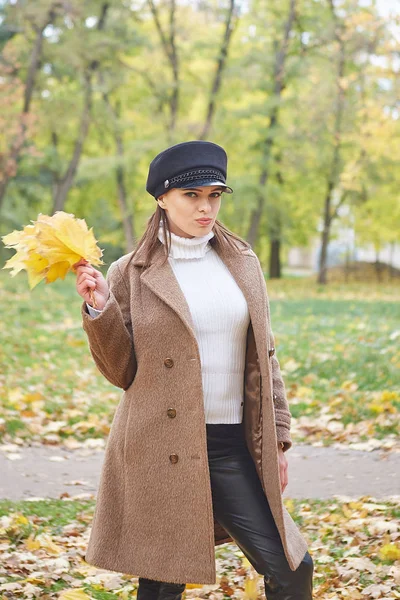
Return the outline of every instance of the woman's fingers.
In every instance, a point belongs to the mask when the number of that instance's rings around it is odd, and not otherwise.
[[[97,282],[92,279],[84,278],[78,282],[76,287],[77,287],[78,292],[84,291],[88,288],[95,289],[97,285],[96,283]]]
[[[107,301],[109,294],[109,290],[108,285],[101,272],[93,267],[86,260],[81,260],[73,265],[75,272],[77,276],[76,281],[76,288],[80,296],[88,302],[92,302],[94,297],[100,310],[103,308]]]
[[[81,266],[83,266],[89,264],[87,260],[82,258],[81,259],[72,265],[72,269],[75,271]]]
[[[281,488],[281,492],[283,493],[288,483],[288,462],[286,457],[285,457],[283,452],[279,452],[279,464],[280,474]]]
[[[83,273],[82,275],[78,275],[77,280],[78,285],[83,281],[93,281],[93,283],[96,283],[96,279],[90,275],[86,274],[88,273]]]
[[[100,281],[103,276],[101,272],[96,270],[92,268],[84,267],[79,267],[79,269],[77,272],[77,281],[79,281],[84,277],[91,278],[95,281]]]
[[[95,271],[92,267],[83,265],[79,265],[76,269],[77,278],[76,281],[76,287],[79,294],[86,299],[90,297],[89,290],[93,290],[97,287],[97,282],[93,272]]]
[[[284,490],[287,486],[288,484],[288,463],[286,460],[286,464],[284,470]]]
[[[93,267],[84,265],[81,265],[76,268],[76,272],[78,275],[82,273],[87,273],[93,275],[96,270]]]
[[[84,287],[88,287],[95,288],[97,283],[91,280],[85,280],[82,282],[82,286]]]

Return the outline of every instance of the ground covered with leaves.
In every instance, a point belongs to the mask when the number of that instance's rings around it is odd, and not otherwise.
[[[127,600],[136,596],[137,578],[131,575],[97,569],[83,561],[94,510],[94,499],[90,497],[64,497],[54,500],[34,499],[14,503],[0,500],[0,596],[3,600],[37,598],[44,600],[59,598],[63,600]],[[285,499],[285,505],[301,528],[309,544],[309,551],[314,561],[314,597],[320,600],[335,599],[369,600],[382,598],[389,600],[400,599],[400,501],[380,502],[368,496],[352,500],[341,498],[326,501]],[[188,581],[185,593],[186,598],[207,598],[218,600],[225,598],[253,600],[265,597],[262,575],[256,573],[235,544],[226,544],[216,548],[217,580],[216,585],[204,586]]]
[[[373,284],[335,284],[319,287],[312,279],[292,279],[267,282],[277,351],[292,413],[292,434],[295,442],[302,441],[316,445],[345,444],[353,448],[399,450],[400,398],[398,375],[400,364],[400,286]],[[80,446],[103,447],[121,392],[106,381],[96,368],[89,352],[86,335],[82,328],[80,312],[81,299],[75,289],[75,277],[71,275],[50,285],[42,284],[30,292],[24,273],[12,278],[6,273],[0,273],[0,334],[2,341],[0,348],[0,442],[59,444],[72,448]]]
[[[316,445],[345,444],[353,448],[400,450],[398,437],[400,398],[397,383],[400,363],[400,307],[397,301],[399,288],[372,284],[317,286],[308,279],[268,282],[275,340],[293,418],[292,433],[295,442],[302,441]],[[90,355],[80,316],[81,298],[76,294],[73,276],[30,292],[23,276],[14,279],[0,274],[1,319],[0,374],[0,441],[3,445],[40,443],[57,446],[103,448],[121,392],[108,383],[97,370]],[[137,579],[131,575],[97,569],[83,561],[96,502],[93,495],[70,496],[66,493],[56,500],[35,498],[19,502],[0,501],[0,599],[125,600],[136,595]],[[351,499],[337,496],[330,501],[284,499],[285,504],[307,539],[314,562],[314,597],[320,599],[400,599],[400,501],[392,497],[384,501],[366,497]],[[216,547],[217,584],[203,587],[188,581],[185,598],[233,598],[253,600],[264,597],[263,577],[256,573],[235,544]]]

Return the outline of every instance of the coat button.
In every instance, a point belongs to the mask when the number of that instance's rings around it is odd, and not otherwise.
[[[168,417],[173,418],[177,417],[176,416],[176,409],[172,408],[168,408],[167,411],[167,413]]]
[[[173,366],[174,362],[172,358],[169,357],[164,360],[164,365],[169,368],[171,368]]]
[[[171,454],[169,457],[171,463],[177,463],[178,461],[178,455],[176,454]]]
[[[275,353],[275,349],[274,347],[270,349],[269,352],[269,357],[270,357]]]

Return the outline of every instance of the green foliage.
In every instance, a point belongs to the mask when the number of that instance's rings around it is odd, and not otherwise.
[[[15,169],[3,200],[0,236],[52,209],[55,189],[66,173],[81,140],[82,147],[64,208],[85,218],[95,228],[99,240],[118,249],[126,247],[116,175],[123,172],[127,209],[134,217],[135,236],[140,236],[155,204],[144,189],[149,161],[163,148],[175,142],[198,138],[203,128],[224,34],[229,2],[182,3],[174,16],[179,98],[176,125],[170,129],[171,99],[175,86],[171,63],[171,41],[163,42],[148,4],[72,0],[49,13],[51,2],[42,0],[34,3],[1,3],[0,43],[5,47],[1,74],[6,84],[0,121],[0,133],[4,133],[0,156],[6,167]],[[233,32],[216,97],[210,139],[223,145],[229,154],[229,181],[236,193],[221,208],[221,218],[230,228],[247,237],[251,214],[261,193],[266,200],[256,246],[266,263],[271,239],[280,239],[284,249],[294,245],[307,245],[318,229],[334,152],[337,85],[341,85],[345,98],[336,186],[336,202],[345,194],[359,243],[373,243],[377,248],[398,241],[398,168],[394,158],[399,142],[399,120],[396,116],[396,54],[400,47],[391,27],[392,20],[379,14],[377,7],[352,0],[345,1],[335,20],[327,3],[299,0],[282,73],[283,91],[277,96],[274,71],[288,13],[288,5],[256,0],[238,8],[233,19]],[[39,69],[35,79],[26,139],[15,163],[7,161],[21,121],[22,101],[38,29],[45,25]],[[154,2],[165,41],[170,39],[168,3]],[[339,52],[335,31],[345,32],[344,78],[337,80]],[[261,189],[259,178],[265,163],[264,149],[267,132],[272,145],[266,185]],[[80,140],[88,81],[90,85],[90,125],[86,135]],[[101,25],[103,5],[108,6]],[[276,111],[276,120],[271,128],[271,117]]]

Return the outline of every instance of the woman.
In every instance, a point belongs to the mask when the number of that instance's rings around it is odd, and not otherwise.
[[[217,219],[223,192],[233,193],[226,183],[227,157],[223,148],[210,142],[194,141],[174,145],[157,155],[150,165],[146,188],[158,204],[135,251],[110,264],[106,278],[88,264],[76,263],[77,291],[82,297],[82,319],[93,357],[101,373],[113,384],[125,390],[116,411],[107,444],[92,528],[85,558],[89,564],[139,577],[138,600],[180,600],[186,583],[216,583],[215,545],[234,540],[259,574],[263,574],[266,597],[281,600],[311,600],[313,565],[306,541],[283,504],[281,496],[287,484],[287,462],[285,453],[291,446],[290,413],[274,345],[266,287],[259,260],[247,242],[230,232]]]

